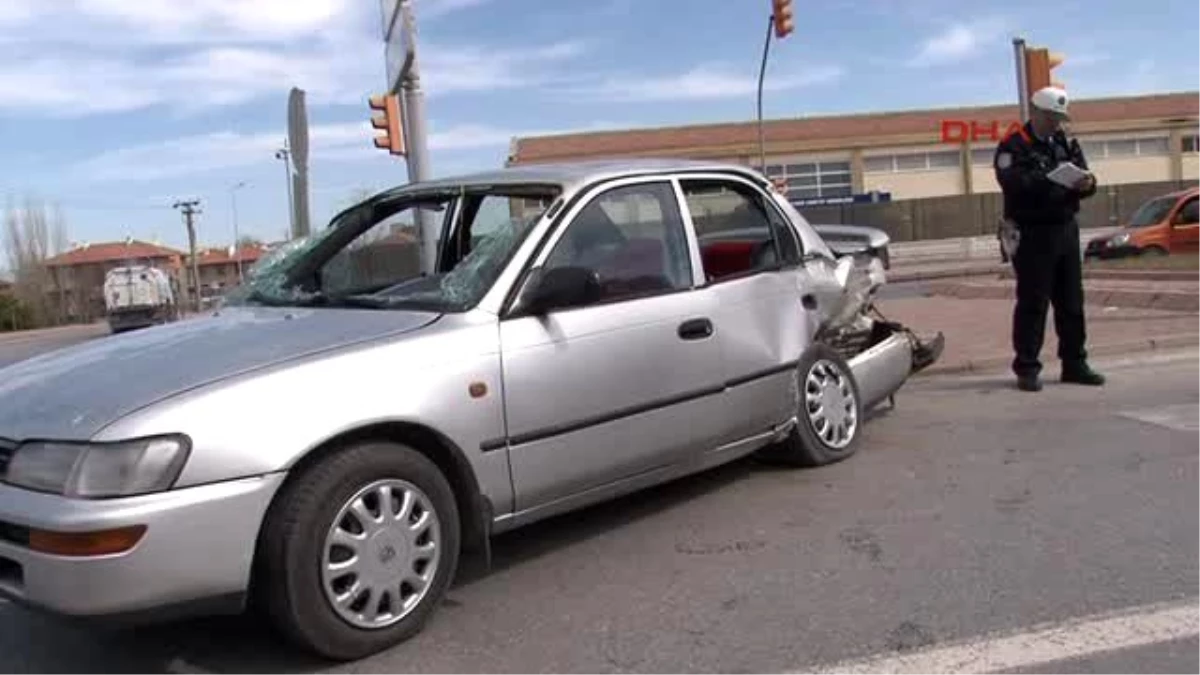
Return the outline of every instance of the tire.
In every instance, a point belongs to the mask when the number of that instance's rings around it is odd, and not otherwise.
[[[451,486],[434,463],[413,449],[394,443],[366,442],[338,451],[309,466],[286,485],[268,514],[260,544],[257,583],[264,610],[281,633],[302,648],[328,659],[343,661],[360,659],[406,641],[420,632],[444,596],[457,568],[461,538],[459,515]],[[411,514],[432,516],[420,535],[400,523],[369,536],[363,519],[348,512],[354,499],[368,489],[362,502],[372,517],[378,512],[380,486],[393,487],[394,513],[407,502],[400,499],[401,493],[413,497]],[[374,604],[377,610],[391,606],[390,617],[373,626],[355,625],[354,610],[363,615],[366,607],[354,605],[364,599],[353,592],[345,612],[336,609],[328,593],[345,592],[348,585],[391,584],[388,605]],[[340,530],[367,537],[357,545],[357,575],[344,571],[326,577],[327,561],[346,564],[348,548],[330,544],[336,523]],[[414,593],[415,585],[399,583],[402,570],[415,580],[426,576],[425,590],[409,597],[410,607],[399,606],[405,589]],[[435,554],[419,553],[416,548],[434,542]]]
[[[1162,257],[1168,255],[1168,250],[1156,245],[1152,245],[1147,247],[1140,252],[1140,256],[1151,257]]]
[[[817,467],[843,461],[857,452],[864,417],[859,389],[850,367],[838,352],[823,344],[815,344],[807,351],[797,364],[793,381],[797,420],[797,424],[784,440],[767,448],[761,454],[763,458],[801,467]],[[827,427],[820,427],[814,418],[822,418],[817,414],[811,414],[807,406],[805,393],[814,380],[831,379],[835,382],[840,378],[842,385],[836,389],[842,393],[845,408],[849,414],[842,420],[848,422],[846,437],[828,439],[823,435]]]

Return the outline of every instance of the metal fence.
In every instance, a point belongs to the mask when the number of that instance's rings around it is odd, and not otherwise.
[[[887,232],[895,242],[917,241],[993,235],[1002,212],[1002,198],[1000,193],[977,194],[915,199],[881,203],[850,204],[802,208],[798,210],[813,224],[844,224],[877,227]],[[1146,200],[1178,190],[1197,186],[1197,181],[1180,181],[1147,182],[1100,187],[1096,195],[1082,202],[1079,218],[1082,229],[1115,227],[1127,221],[1136,209]]]

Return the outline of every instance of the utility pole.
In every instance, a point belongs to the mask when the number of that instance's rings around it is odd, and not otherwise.
[[[198,208],[199,200],[176,201],[172,208],[180,209],[183,214],[188,235],[189,242],[190,264],[193,279],[194,295],[195,299],[194,303],[196,312],[201,311],[201,299],[200,282],[194,222],[194,216],[202,212]]]
[[[405,47],[405,60],[397,81],[393,86],[393,94],[397,85],[402,93],[408,172],[410,182],[421,182],[429,179],[429,167],[423,93],[420,84],[420,71],[416,48],[416,31],[412,0],[400,0],[401,40]],[[431,274],[435,271],[439,233],[437,221],[424,209],[416,209],[416,219],[422,271]]]
[[[236,191],[247,185],[245,181],[241,181],[231,187],[230,191],[233,234],[234,238],[234,249],[235,261],[239,284],[244,281],[241,257],[241,245],[237,209]]]
[[[289,220],[289,240],[296,238],[296,227],[294,202],[292,190],[292,173],[290,167],[290,152],[286,140],[283,146],[275,152],[275,158],[282,161],[285,171],[285,182],[288,202],[287,209]]]

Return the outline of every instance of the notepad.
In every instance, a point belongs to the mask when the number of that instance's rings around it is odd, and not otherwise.
[[[1066,162],[1059,165],[1047,175],[1049,179],[1065,187],[1072,188],[1081,179],[1089,175],[1088,172],[1069,162]]]

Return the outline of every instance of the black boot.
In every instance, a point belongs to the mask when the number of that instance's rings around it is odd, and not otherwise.
[[[1062,373],[1061,381],[1065,383],[1077,384],[1091,386],[1101,386],[1105,384],[1106,378],[1101,374],[1096,372],[1086,363],[1080,364],[1064,365]]]
[[[1018,374],[1017,379],[1017,386],[1019,390],[1030,392],[1037,392],[1042,390],[1042,383],[1040,377],[1036,374]]]

